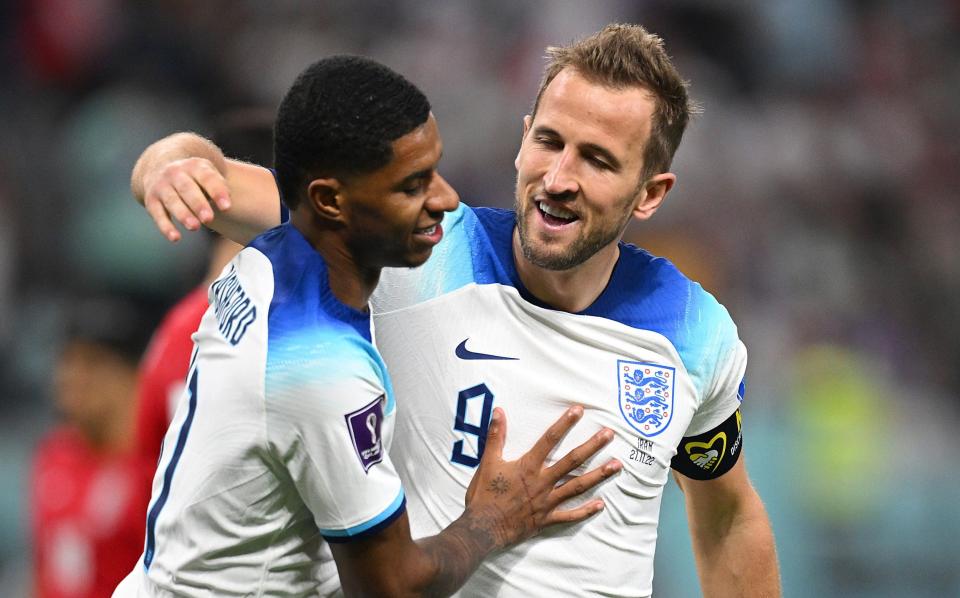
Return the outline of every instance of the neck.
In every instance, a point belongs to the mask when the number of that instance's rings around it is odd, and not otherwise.
[[[72,420],[85,439],[96,452],[106,454],[121,453],[130,450],[134,444],[134,409],[137,384],[136,370],[131,366],[129,372],[116,374],[114,378],[103,386],[102,393],[107,399],[101,413],[88,414],[84,417],[77,417]]]
[[[114,453],[127,451],[133,444],[132,432],[133,424],[129,410],[124,409],[123,413],[116,413],[102,422],[92,423],[88,425],[78,424],[83,435],[95,451],[102,453]]]
[[[521,281],[528,291],[541,301],[559,310],[575,313],[587,309],[599,296],[608,284],[619,255],[619,247],[616,243],[605,247],[581,264],[572,268],[560,271],[545,269],[534,264],[524,257],[518,230],[515,228],[513,234],[513,251],[514,261]]]
[[[370,297],[379,280],[380,268],[367,267],[359,263],[344,241],[343,237],[334,230],[320,226],[314,226],[308,220],[310,216],[302,210],[291,212],[291,223],[307,240],[316,251],[321,254],[326,264],[328,272],[328,284],[335,297],[342,303],[359,311],[365,311]]]

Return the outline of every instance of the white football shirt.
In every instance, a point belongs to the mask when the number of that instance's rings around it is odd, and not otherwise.
[[[409,518],[415,537],[435,534],[461,514],[465,491],[475,470],[493,406],[503,406],[507,416],[506,458],[516,458],[529,449],[540,435],[571,404],[584,404],[585,416],[557,449],[556,459],[605,426],[615,430],[615,440],[577,473],[582,473],[616,456],[625,466],[620,475],[582,498],[603,497],[607,509],[585,522],[546,531],[539,537],[485,560],[458,595],[471,597],[650,596],[652,588],[653,565],[661,496],[680,438],[705,432],[723,422],[739,407],[747,353],[726,310],[697,284],[684,277],[672,264],[627,244],[620,244],[620,257],[607,287],[591,307],[576,315],[541,306],[520,283],[512,257],[513,212],[463,206],[444,218],[445,237],[423,268],[385,270],[373,299],[378,347],[390,369],[400,407],[391,455],[409,493]]]
[[[272,596],[335,595],[340,586],[327,542],[346,541],[379,531],[404,512],[406,498],[387,452],[392,437],[395,401],[385,366],[371,342],[370,317],[339,302],[331,292],[323,259],[294,227],[285,224],[258,237],[231,262],[210,289],[210,306],[194,336],[195,349],[186,391],[167,434],[154,483],[144,556],[114,596]]]

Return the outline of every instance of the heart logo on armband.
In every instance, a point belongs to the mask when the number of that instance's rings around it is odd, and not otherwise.
[[[707,471],[715,471],[719,466],[726,452],[727,440],[726,432],[720,431],[708,442],[692,441],[684,444],[684,450],[694,464]]]

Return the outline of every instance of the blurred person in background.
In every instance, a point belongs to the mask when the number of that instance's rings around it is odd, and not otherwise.
[[[34,584],[37,598],[102,598],[109,595],[142,550],[145,511],[149,498],[148,471],[133,445],[133,418],[137,378],[137,365],[147,341],[151,323],[137,303],[116,298],[83,299],[70,310],[66,339],[55,371],[56,405],[63,421],[43,439],[37,450],[31,476],[32,531],[34,540]]]
[[[202,317],[208,306],[208,288],[224,267],[242,247],[210,230],[210,244],[207,271],[203,281],[168,311],[152,338],[141,363],[136,416],[136,441],[138,449],[151,469],[148,484],[160,453],[162,441],[184,389],[193,343],[191,336],[198,328]],[[272,130],[274,113],[266,108],[243,108],[226,111],[215,120],[213,138],[228,156],[265,167],[272,164]]]
[[[650,595],[660,501],[671,468],[684,494],[703,593],[708,596],[779,596],[779,577],[771,528],[763,506],[750,482],[742,458],[740,402],[743,398],[746,351],[725,308],[668,262],[620,242],[628,221],[652,218],[677,179],[668,169],[692,110],[685,87],[658,38],[636,25],[613,25],[568,47],[554,48],[531,115],[525,116],[517,167],[516,211],[461,207],[444,218],[445,238],[426,265],[413,270],[387,269],[372,301],[377,324],[377,345],[390,367],[399,400],[408,408],[398,416],[395,463],[411,484],[411,518],[417,534],[431,534],[463,506],[460,497],[484,450],[483,440],[494,401],[524,415],[512,429],[514,442],[528,434],[530,425],[565,404],[564,394],[589,397],[586,417],[618,432],[609,454],[624,459],[624,473],[615,485],[597,491],[613,509],[577,530],[548,532],[542,541],[517,547],[481,565],[464,589],[463,596]],[[226,160],[206,140],[180,134],[151,145],[140,160],[153,166],[134,173],[139,198],[169,240],[180,238],[171,217],[192,230],[213,218],[212,201],[225,212],[214,225],[241,241],[279,223],[276,206],[284,194],[268,171]],[[197,181],[185,189],[176,180]],[[428,374],[441,363],[443,375]],[[552,390],[562,395],[543,402]]]

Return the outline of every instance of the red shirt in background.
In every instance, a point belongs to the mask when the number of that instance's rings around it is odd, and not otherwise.
[[[136,416],[136,440],[138,451],[154,469],[160,454],[161,444],[183,390],[193,348],[192,333],[196,331],[208,306],[206,285],[195,289],[178,302],[166,315],[152,338],[141,363]]]
[[[37,598],[109,598],[118,583],[132,570],[143,551],[146,511],[149,500],[149,481],[145,478],[146,468],[140,456],[132,452],[106,453],[96,451],[74,427],[61,425],[41,442],[34,461],[31,484],[32,523],[34,542]]]

